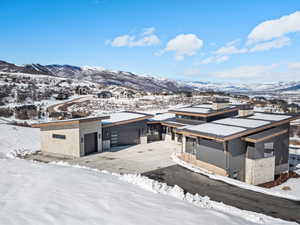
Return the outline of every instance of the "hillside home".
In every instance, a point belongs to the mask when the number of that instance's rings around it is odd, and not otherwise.
[[[216,120],[211,122],[193,126],[188,126],[177,128],[175,132],[182,134],[182,151],[180,157],[184,160],[206,170],[220,175],[227,176],[243,181],[250,184],[262,184],[274,180],[275,175],[288,171],[289,167],[288,161],[289,157],[289,137],[290,121],[297,118],[290,115],[263,113],[254,113],[254,114],[241,117],[234,117]]]
[[[110,151],[112,147],[139,144],[145,144],[149,142],[161,140],[174,141],[178,144],[180,151],[180,158],[185,161],[210,172],[240,180],[255,185],[273,181],[275,176],[289,170],[289,142],[290,122],[300,117],[284,114],[254,112],[252,105],[246,105],[230,106],[228,101],[223,99],[215,99],[212,104],[204,104],[174,109],[166,113],[153,116],[148,114],[133,112],[121,112],[112,114],[108,117],[91,118],[43,123],[32,126],[41,128],[42,143],[42,152],[71,157],[78,157],[97,152]]]

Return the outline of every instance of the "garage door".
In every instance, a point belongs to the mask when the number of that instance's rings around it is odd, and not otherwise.
[[[84,137],[84,149],[85,155],[92,154],[92,153],[96,153],[97,151],[98,144],[97,141],[97,133],[88,133],[90,134],[85,134]]]

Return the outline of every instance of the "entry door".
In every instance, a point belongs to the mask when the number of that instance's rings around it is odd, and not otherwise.
[[[85,155],[92,154],[92,153],[96,153],[98,148],[97,133],[88,133],[90,134],[85,134],[84,137],[84,147]]]

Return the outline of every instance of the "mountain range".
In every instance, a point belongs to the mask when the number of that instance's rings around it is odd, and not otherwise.
[[[168,79],[151,76],[138,75],[130,72],[118,71],[112,71],[97,67],[93,67],[87,66],[81,67],[69,65],[60,65],[56,64],[48,65],[34,64],[18,65],[0,60],[0,72],[11,73],[39,74],[60,77],[71,79],[85,80],[101,84],[106,86],[113,85],[128,87],[141,91],[156,92],[169,91],[173,92],[199,90],[212,90],[232,92],[265,92],[300,91],[300,81],[281,82],[264,84],[245,84],[223,83],[206,82],[196,81],[190,82]]]

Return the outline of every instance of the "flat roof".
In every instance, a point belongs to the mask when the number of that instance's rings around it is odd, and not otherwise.
[[[134,122],[151,118],[153,117],[152,115],[140,113],[134,112],[128,112],[124,111],[126,112],[119,112],[111,114],[109,119],[102,120],[103,127],[106,127],[116,125],[124,124],[132,122]]]
[[[224,118],[226,119],[222,119],[214,121],[213,122],[215,123],[229,125],[241,127],[251,128],[255,128],[269,124],[271,123],[269,121],[259,120],[250,119],[242,118]]]
[[[212,107],[212,105],[204,104],[199,104],[201,105],[196,105],[188,107],[178,108],[169,110],[169,112],[171,112],[177,114],[189,115],[196,116],[204,116],[204,117],[222,114],[225,113],[232,111],[238,111],[238,107],[234,106],[229,106],[225,108],[217,110],[213,110]]]
[[[175,114],[174,113],[170,113],[168,112],[166,113],[160,113],[153,116],[153,118],[148,119],[151,121],[163,121],[168,119],[175,118]]]
[[[207,108],[212,109],[212,104],[199,104],[197,105],[192,105],[192,107],[194,107]]]
[[[37,128],[41,127],[54,126],[65,124],[72,124],[84,122],[101,121],[109,118],[111,117],[107,116],[103,115],[104,116],[92,117],[77,118],[65,120],[58,120],[45,122],[33,124],[30,126]]]
[[[214,135],[223,137],[235,134],[247,130],[244,128],[238,127],[225,125],[213,123],[206,123],[198,125],[188,127],[187,129],[190,131],[194,131],[206,134],[212,134]]]
[[[195,107],[187,107],[183,108],[179,108],[172,111],[180,112],[184,112],[199,113],[207,113],[211,112],[211,109],[207,108]]]
[[[288,133],[288,129],[284,129],[277,127],[270,129],[260,132],[259,133],[250,135],[244,138],[245,141],[253,143],[257,143],[259,142],[268,140],[275,137],[283,134]]]
[[[262,113],[256,113],[252,116],[251,116],[247,118],[254,119],[266,120],[273,121],[278,121],[290,118],[293,116],[282,114],[283,115],[279,114]]]
[[[180,134],[186,132],[188,136],[188,134],[206,138],[214,139],[222,141],[229,140],[236,138],[241,137],[262,131],[266,129],[273,128],[289,122],[300,117],[282,114],[258,113],[254,113],[256,115],[242,118],[236,117],[222,119],[207,123],[199,125],[186,127],[179,130]],[[268,118],[269,120],[258,119],[260,118]]]

